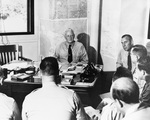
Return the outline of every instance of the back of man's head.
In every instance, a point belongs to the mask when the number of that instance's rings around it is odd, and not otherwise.
[[[40,67],[40,69],[43,75],[49,76],[54,75],[59,75],[59,68],[58,63],[56,58],[52,57],[48,57],[44,58],[41,62]]]
[[[132,48],[132,52],[136,54],[141,58],[147,56],[147,50],[145,46],[138,44],[136,46],[135,44]]]
[[[139,101],[139,88],[137,84],[131,79],[127,77],[123,77],[121,78],[120,78],[113,82],[111,88],[111,95],[114,100],[120,100],[128,104],[132,104],[140,102]]]
[[[128,69],[124,67],[121,66],[117,68],[115,73],[113,74],[112,81],[113,82],[117,79],[123,77],[127,77],[133,79],[133,75],[131,71]]]
[[[143,70],[148,74],[150,74],[150,57],[149,56],[145,56],[147,57],[144,57],[138,60],[138,68],[139,70]]]

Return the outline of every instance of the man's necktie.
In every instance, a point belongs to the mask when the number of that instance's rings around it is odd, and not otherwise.
[[[68,62],[71,63],[72,61],[72,52],[71,45],[69,45],[68,52]]]
[[[128,54],[128,62],[127,60],[128,69],[131,70],[132,69],[132,65],[130,51]]]

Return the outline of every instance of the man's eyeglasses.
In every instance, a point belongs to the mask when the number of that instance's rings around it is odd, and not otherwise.
[[[73,35],[66,35],[66,37],[73,37]]]

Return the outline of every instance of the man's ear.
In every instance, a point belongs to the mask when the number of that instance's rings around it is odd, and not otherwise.
[[[145,79],[146,76],[146,72],[144,70],[140,70],[142,71],[142,79]]]
[[[4,81],[3,77],[0,77],[0,85],[3,85],[3,81]]]
[[[122,108],[123,106],[123,104],[121,100],[116,99],[115,101],[116,101],[118,105]]]
[[[145,74],[146,76],[146,71],[142,70],[144,76]]]

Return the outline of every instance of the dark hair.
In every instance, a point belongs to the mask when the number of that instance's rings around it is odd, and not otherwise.
[[[138,44],[136,46],[135,44],[132,48],[132,52],[135,52],[139,54],[141,60],[141,58],[147,56],[147,50],[145,46]]]
[[[3,79],[4,75],[4,71],[0,66],[0,77],[2,77]]]
[[[150,104],[144,101],[143,101],[139,104],[138,109],[139,110],[144,109],[150,107]]]
[[[145,56],[147,57],[144,57],[138,60],[138,68],[139,70],[143,70],[146,71],[147,74],[150,74],[150,57],[149,56]]]
[[[124,102],[129,104],[132,103],[138,103],[139,101],[139,88],[138,86],[132,79],[128,78],[120,78],[113,83],[114,84],[115,82],[115,84],[112,88],[112,95],[113,99],[116,99],[124,101]]]
[[[48,57],[44,58],[41,62],[40,67],[40,71],[41,69],[42,74],[47,75],[59,75],[59,68],[58,63],[56,58],[52,57]]]
[[[133,40],[132,36],[128,34],[124,34],[121,38],[125,38],[131,42],[132,44]]]
[[[128,69],[124,67],[121,66],[117,68],[115,73],[113,74],[112,81],[113,82],[117,79],[123,77],[127,77],[133,79],[133,75],[131,71]]]

